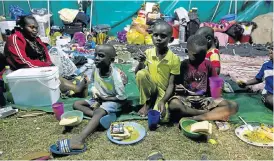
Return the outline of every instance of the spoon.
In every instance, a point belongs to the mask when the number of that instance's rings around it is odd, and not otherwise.
[[[241,120],[247,127],[250,131],[253,131],[254,130],[252,126],[251,125],[246,123],[244,119],[243,121],[243,118],[240,116],[238,116]]]

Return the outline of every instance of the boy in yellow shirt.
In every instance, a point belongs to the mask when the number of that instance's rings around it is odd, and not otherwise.
[[[172,52],[168,47],[167,44],[173,41],[172,32],[172,28],[167,22],[163,21],[158,21],[154,26],[152,36],[153,43],[155,47],[151,49],[146,50],[144,54],[140,54],[138,58],[139,63],[135,70],[136,76],[136,80],[137,84],[140,94],[140,105],[144,105],[143,106],[138,113],[143,116],[146,116],[149,108],[150,108],[154,105],[153,109],[161,112],[161,116],[167,119],[167,115],[166,110],[167,106],[167,102],[172,95],[174,90],[174,81],[175,75],[180,75],[180,61],[179,57]]]

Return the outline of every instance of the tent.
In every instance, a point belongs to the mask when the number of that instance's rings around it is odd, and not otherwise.
[[[194,7],[198,8],[199,17],[201,21],[209,21],[218,22],[220,18],[227,14],[231,13],[235,13],[238,15],[237,20],[242,21],[250,21],[259,15],[271,12],[273,12],[273,2],[268,0],[244,1],[232,0],[228,1],[218,0],[198,1],[194,0],[182,1],[176,0],[172,1],[156,0],[152,1],[160,4],[161,13],[168,15],[173,15],[174,10],[179,7],[183,7],[188,10]],[[134,17],[137,11],[144,2],[150,2],[148,1],[135,0],[127,1],[117,1],[111,0],[107,1],[97,0],[93,0],[92,7],[92,25],[103,24],[108,24],[112,27],[111,34],[115,35],[117,32],[122,30],[126,25],[131,23],[133,15]],[[53,13],[52,19],[53,25],[62,25],[62,23],[57,12],[63,8],[78,9],[78,4],[77,0],[58,0],[56,1],[49,1],[50,12]],[[24,9],[27,12],[29,12],[30,8],[47,8],[48,2],[44,0],[40,1],[29,1],[29,5],[27,0],[17,1],[8,1],[2,0],[3,3],[0,4],[0,8],[2,9],[4,3],[4,12],[0,14],[9,15],[9,5],[17,5]],[[90,15],[90,7],[89,5],[87,12]]]

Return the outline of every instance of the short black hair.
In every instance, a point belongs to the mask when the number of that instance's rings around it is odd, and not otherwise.
[[[31,15],[26,15],[24,16],[19,16],[17,20],[16,21],[16,25],[18,26],[19,25],[21,27],[25,27],[26,23],[26,19],[33,19],[35,21],[37,20]]]
[[[156,21],[153,27],[153,30],[156,26],[161,25],[165,25],[163,26],[167,27],[168,31],[168,34],[169,32],[171,37],[173,34],[173,30],[172,26],[165,21],[161,19],[160,19]]]
[[[107,51],[108,57],[113,58],[115,58],[117,56],[115,48],[114,49],[113,45],[108,44],[105,44],[101,45],[97,45],[96,48],[99,49],[103,49],[106,53]]]
[[[205,37],[201,35],[195,35],[197,34],[190,36],[187,41],[187,48],[190,49],[196,49],[198,47],[205,47],[207,50],[207,43],[208,43],[206,38]]]
[[[213,38],[214,38],[214,30],[210,27],[205,26],[200,28],[196,31],[196,33],[194,34],[205,36],[203,37],[209,36]]]

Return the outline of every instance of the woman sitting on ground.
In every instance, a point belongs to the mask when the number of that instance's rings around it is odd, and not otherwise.
[[[38,33],[38,24],[36,20],[33,16],[29,15],[30,16],[24,16],[20,17],[16,25],[20,27],[15,27],[13,31],[11,36],[9,36],[5,45],[4,52],[6,60],[6,65],[10,66],[11,70],[16,70],[22,68],[48,67],[53,65],[50,59],[47,47],[46,46],[37,35]],[[71,90],[76,94],[83,92],[86,86],[85,80],[83,81],[77,86],[71,82],[61,77],[60,78],[61,84],[60,89],[63,93]]]

